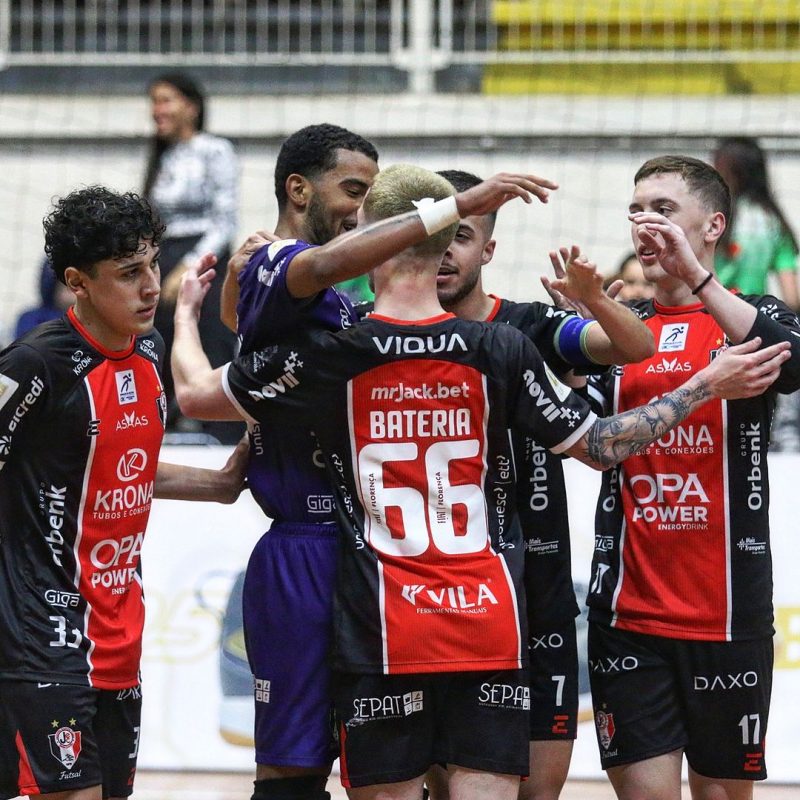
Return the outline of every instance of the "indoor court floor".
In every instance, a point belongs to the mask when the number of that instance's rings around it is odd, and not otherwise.
[[[158,772],[142,771],[137,774],[134,800],[248,800],[252,786],[251,777],[242,773],[210,773]],[[561,800],[614,800],[614,795],[609,784],[602,781],[582,781],[570,780],[561,795]],[[757,786],[754,794],[755,800],[800,800],[800,786],[766,785]],[[346,800],[346,794],[339,782],[338,776],[333,776],[328,785],[333,800]],[[683,798],[689,800],[688,786],[684,785]]]

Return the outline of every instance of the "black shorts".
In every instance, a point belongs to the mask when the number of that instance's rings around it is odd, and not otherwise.
[[[105,690],[65,684],[45,684],[23,681],[0,681],[0,800],[16,797],[20,794],[44,794],[68,791],[102,785],[103,797],[123,797],[132,794],[138,751],[141,711],[141,690],[139,686],[118,690]]]
[[[576,739],[577,733],[579,693],[578,684],[578,659],[576,633],[576,624],[573,619],[566,625],[544,634],[529,634],[529,665],[531,705],[530,724],[530,741],[565,740]]]
[[[362,675],[339,673],[334,676],[334,695],[340,735],[340,766],[342,783],[346,788],[404,781],[423,775],[431,765],[441,763],[494,773],[524,776],[528,774],[528,724],[530,705],[527,669],[502,671],[399,675]]]
[[[767,777],[764,748],[772,683],[773,647],[772,637],[750,641],[716,642],[671,639],[623,631],[597,623],[589,623],[589,667],[597,736],[603,768],[615,767],[683,749],[692,770],[705,777],[723,779],[762,780]]]

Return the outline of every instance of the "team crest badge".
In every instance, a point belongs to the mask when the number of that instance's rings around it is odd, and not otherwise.
[[[67,769],[71,769],[77,760],[81,751],[81,732],[65,726],[58,729],[55,733],[48,735],[51,754]]]
[[[601,711],[598,711],[596,715],[596,726],[598,731],[600,742],[604,749],[608,750],[615,732],[615,726],[612,714]]]

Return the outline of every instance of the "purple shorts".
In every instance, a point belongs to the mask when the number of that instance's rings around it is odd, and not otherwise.
[[[275,523],[256,545],[248,562],[243,591],[244,632],[249,663],[254,677],[256,762],[263,765],[319,767],[329,766],[338,754],[333,719],[330,662],[333,616],[333,601],[337,556],[337,527],[330,525]]]

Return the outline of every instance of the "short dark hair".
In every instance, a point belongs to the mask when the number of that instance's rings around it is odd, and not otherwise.
[[[453,186],[457,192],[463,192],[483,182],[483,179],[472,173],[460,170],[441,170],[436,173],[449,181]],[[488,221],[487,232],[490,237],[492,233],[497,219],[497,210],[488,214],[484,215]]]
[[[92,275],[96,264],[103,260],[125,257],[137,252],[143,239],[157,245],[165,229],[146,199],[132,192],[118,193],[102,186],[90,186],[73,192],[65,197],[55,200],[53,209],[43,220],[45,236],[45,251],[59,280],[65,284],[64,271],[72,265]]]
[[[677,174],[681,176],[692,193],[712,212],[722,212],[728,221],[731,215],[731,196],[727,184],[714,167],[700,160],[691,157],[666,155],[650,159],[641,166],[634,177],[634,185],[653,175],[664,174]]]
[[[312,181],[322,174],[335,168],[337,164],[338,150],[343,149],[362,153],[377,163],[378,153],[375,147],[364,138],[342,127],[325,123],[305,127],[295,132],[285,140],[279,152],[275,169],[275,193],[280,211],[284,210],[288,198],[285,186],[288,175],[298,174]]]

